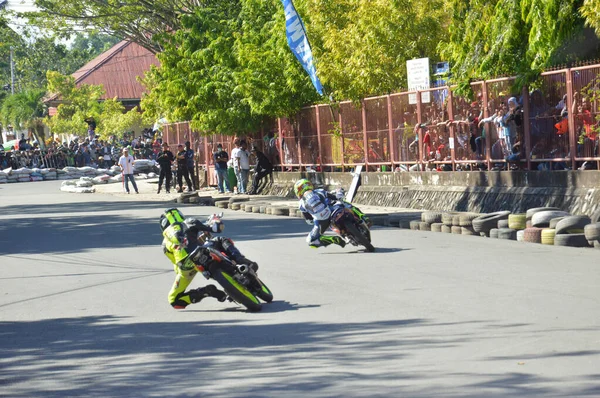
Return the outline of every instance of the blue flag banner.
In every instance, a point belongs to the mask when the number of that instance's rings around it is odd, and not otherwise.
[[[317,92],[321,95],[323,95],[321,83],[316,73],[316,69],[313,60],[313,56],[303,24],[291,0],[282,0],[284,8],[286,21],[286,33],[289,46],[292,51],[310,77],[313,84]]]

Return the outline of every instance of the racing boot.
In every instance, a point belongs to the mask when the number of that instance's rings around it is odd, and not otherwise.
[[[327,246],[331,244],[336,244],[342,247],[342,248],[345,247],[346,243],[342,237],[338,236],[326,235],[322,235],[319,237],[319,241],[320,245],[318,246],[323,246],[323,247]],[[310,245],[313,247],[319,247],[316,245]]]
[[[189,291],[188,295],[189,295],[191,303],[195,303],[199,302],[204,298],[208,297],[212,297],[216,298],[220,302],[225,301],[227,296],[226,293],[220,290],[213,285],[207,285],[207,286]]]

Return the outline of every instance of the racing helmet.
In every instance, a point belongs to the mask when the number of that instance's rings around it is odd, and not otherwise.
[[[304,194],[308,191],[310,191],[314,190],[314,186],[313,185],[309,180],[305,179],[300,179],[295,183],[294,188],[294,193],[296,194],[297,198],[302,198]]]
[[[176,223],[182,223],[184,220],[184,215],[176,208],[172,208],[164,211],[160,218],[160,225],[162,232],[170,226]]]

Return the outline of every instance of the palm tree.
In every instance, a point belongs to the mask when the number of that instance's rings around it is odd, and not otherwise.
[[[46,91],[41,89],[32,89],[8,96],[4,101],[0,110],[0,115],[2,123],[6,126],[12,124],[15,129],[26,129],[35,136],[40,145],[44,146],[44,130],[43,117],[46,111],[46,107],[43,101]]]

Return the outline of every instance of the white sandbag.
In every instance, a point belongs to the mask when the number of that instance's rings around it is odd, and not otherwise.
[[[113,177],[111,177],[109,181],[116,182],[121,182],[123,181],[123,177],[122,174],[119,174]]]
[[[93,186],[93,182],[91,181],[80,180],[76,182],[76,186],[79,187],[91,187]]]
[[[29,177],[21,177],[16,181],[21,182],[29,182],[31,181]]]
[[[77,168],[69,166],[68,166],[64,168],[63,167],[63,171],[67,173],[73,173],[78,171]]]
[[[61,183],[61,187],[68,186],[76,186],[76,182],[78,181],[69,180],[71,181],[64,181]]]
[[[81,176],[80,181],[85,181],[92,182],[93,180],[93,178],[89,177],[82,177]]]
[[[69,186],[71,185],[64,186],[62,184],[60,190],[64,192],[77,193],[94,193],[95,189],[92,187],[83,187]]]
[[[13,173],[18,174],[31,174],[31,169],[25,168],[20,168],[13,171],[15,172]]]
[[[36,182],[38,181],[42,181],[45,179],[41,176],[32,176],[31,178],[30,176],[30,181]]]
[[[107,175],[102,175],[104,176],[99,176],[94,178],[92,181],[95,184],[93,185],[100,184],[106,184],[111,177]]]
[[[4,178],[8,177],[8,173],[4,172],[5,171],[0,171],[0,178]]]
[[[95,170],[95,169],[89,166],[84,166],[86,167],[79,167],[77,170],[83,173],[94,172]]]
[[[156,173],[152,172],[148,174],[148,178],[156,178],[159,176]]]

